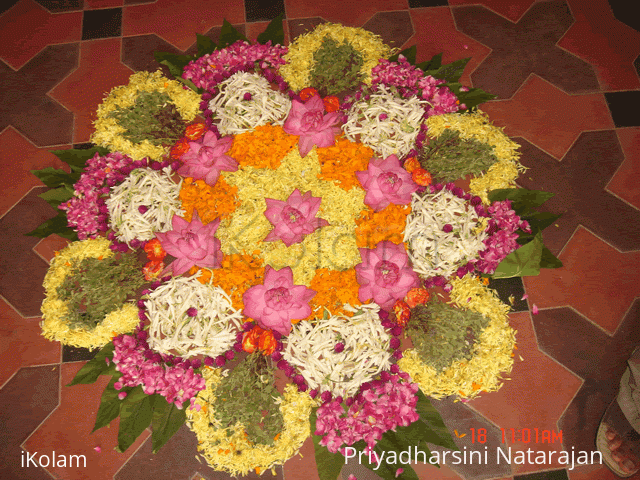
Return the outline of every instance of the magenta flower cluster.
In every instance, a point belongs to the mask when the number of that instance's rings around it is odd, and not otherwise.
[[[490,217],[487,230],[489,237],[483,241],[487,248],[480,253],[480,260],[475,266],[477,270],[483,273],[490,274],[494,273],[499,263],[507,256],[519,247],[517,230],[521,230],[527,233],[531,233],[530,227],[527,221],[522,220],[511,207],[511,200],[505,200],[493,203],[488,209]]]
[[[287,47],[280,45],[272,46],[270,41],[265,44],[250,44],[244,41],[238,41],[228,47],[203,56],[196,60],[191,62],[185,67],[182,77],[190,80],[198,87],[210,92],[225,79],[222,72],[229,71],[235,72],[242,70],[246,71],[256,67],[263,69],[271,68],[276,69],[287,62],[282,58],[288,51]]]
[[[110,187],[122,182],[133,169],[147,166],[147,159],[136,161],[125,155],[117,152],[101,156],[97,152],[91,159],[87,160],[85,168],[78,181],[74,186],[74,197],[67,202],[60,204],[58,208],[66,212],[67,216],[68,226],[77,231],[80,240],[97,237],[99,234],[108,230],[108,211],[104,196],[109,193]]]
[[[403,372],[395,375],[385,371],[381,375],[381,379],[362,385],[360,393],[353,399],[347,399],[348,409],[345,413],[341,398],[334,399],[318,408],[315,434],[323,436],[320,444],[327,447],[330,452],[335,453],[361,440],[365,441],[369,448],[373,448],[387,430],[394,430],[399,426],[407,426],[419,419],[419,415],[416,411],[418,385],[410,382],[408,374]]]
[[[396,87],[403,98],[416,96],[429,102],[425,112],[427,117],[448,113],[453,113],[466,108],[465,104],[460,104],[456,96],[448,87],[443,85],[446,81],[425,75],[423,71],[409,63],[405,57],[401,55],[396,63],[382,58],[378,65],[372,69],[372,87],[381,84]]]
[[[201,375],[195,372],[195,368],[199,368],[201,364],[200,360],[189,360],[176,357],[162,355],[150,349],[146,340],[147,332],[139,329],[134,335],[122,335],[115,337],[113,341],[115,348],[113,361],[116,365],[116,370],[122,373],[122,377],[113,385],[116,390],[121,390],[125,387],[135,387],[141,385],[145,394],[150,395],[157,393],[165,397],[167,402],[175,404],[177,408],[182,409],[184,402],[189,401],[193,404],[193,400],[198,392],[206,388],[205,380]],[[119,399],[126,398],[126,392],[119,392]],[[166,365],[165,361],[170,361],[172,365]]]

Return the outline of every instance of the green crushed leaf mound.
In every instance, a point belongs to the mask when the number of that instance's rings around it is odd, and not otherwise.
[[[488,319],[481,314],[470,310],[457,309],[439,301],[434,300],[426,304],[421,304],[412,309],[411,316],[406,332],[412,340],[415,349],[422,361],[434,368],[439,372],[447,368],[455,361],[470,360],[475,342],[488,323]]]
[[[123,254],[118,260],[114,257],[103,259],[90,257],[79,261],[73,261],[71,268],[72,273],[66,276],[63,282],[57,289],[57,293],[61,300],[67,303],[68,308],[64,317],[71,328],[78,328],[93,329],[110,313],[120,308],[145,282],[142,272],[142,266],[133,254]]]
[[[216,388],[214,394],[216,398],[215,411],[215,417],[221,424],[223,428],[233,427],[237,423],[241,423],[244,427],[250,442],[270,446],[274,444],[274,438],[283,430],[283,418],[276,400],[282,397],[274,386],[274,380],[273,369],[268,366],[266,358],[260,352],[248,356],[226,376]],[[232,434],[233,430],[229,429],[228,434]]]
[[[317,90],[321,96],[334,95],[357,86],[362,82],[361,70],[363,63],[362,55],[353,48],[345,39],[341,45],[328,35],[323,38],[321,47],[314,54],[314,67],[311,73],[311,86]]]
[[[166,93],[157,91],[139,92],[134,105],[129,108],[119,108],[109,114],[109,117],[115,118],[120,126],[126,130],[122,135],[133,143],[138,144],[146,140],[157,146],[174,143],[180,139],[185,129],[185,125],[175,105],[171,102],[171,98]]]
[[[498,161],[492,145],[482,143],[473,138],[462,139],[458,130],[447,129],[439,136],[430,140],[419,157],[420,165],[428,171],[437,182],[444,183],[452,182],[467,175],[473,175],[477,176],[481,174]]]

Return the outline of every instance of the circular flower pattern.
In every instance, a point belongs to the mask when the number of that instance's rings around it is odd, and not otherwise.
[[[89,258],[111,257],[113,253],[109,247],[111,242],[103,238],[97,238],[72,243],[55,256],[44,279],[45,299],[42,305],[43,320],[41,324],[43,336],[50,340],[58,341],[65,345],[91,349],[99,348],[109,343],[114,335],[131,332],[138,324],[138,309],[133,303],[126,303],[120,308],[107,315],[94,329],[90,330],[83,328],[71,328],[63,319],[67,309],[66,303],[59,298],[57,291],[71,271],[71,261]]]

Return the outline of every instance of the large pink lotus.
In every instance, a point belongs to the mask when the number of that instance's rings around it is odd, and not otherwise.
[[[217,219],[205,225],[202,224],[197,212],[194,210],[192,221],[188,222],[177,215],[173,216],[172,223],[173,230],[163,233],[155,233],[163,249],[177,259],[169,267],[175,276],[186,272],[193,266],[212,268],[219,268],[223,259],[220,240],[214,237],[221,220]]]
[[[195,180],[204,179],[205,183],[211,186],[215,185],[219,177],[221,171],[235,171],[239,168],[237,161],[225,154],[231,147],[232,143],[232,137],[217,138],[214,132],[208,131],[204,136],[202,141],[189,142],[189,149],[181,158],[183,164],[176,172],[183,177],[191,177]]]
[[[340,128],[335,126],[339,119],[339,112],[325,113],[325,108],[322,100],[317,94],[304,103],[297,100],[293,100],[290,112],[283,126],[284,131],[289,134],[300,136],[298,144],[300,156],[304,157],[310,152],[314,145],[321,147],[326,147],[334,145],[335,141],[335,136],[340,132]]]
[[[263,240],[267,242],[281,240],[288,247],[295,243],[301,243],[305,236],[314,232],[317,229],[329,225],[328,221],[315,217],[319,209],[321,202],[321,197],[312,197],[310,191],[302,195],[297,187],[285,201],[266,198],[267,209],[264,216],[275,226]]]
[[[382,241],[376,245],[375,249],[359,248],[360,254],[363,261],[355,267],[357,281],[360,285],[358,294],[360,302],[365,302],[371,299],[386,311],[392,308],[395,302],[405,297],[411,288],[419,286],[419,278],[410,266],[408,257],[403,245],[387,241]]]
[[[244,308],[243,312],[246,317],[254,319],[261,328],[273,330],[283,335],[288,335],[292,327],[292,320],[300,320],[307,317],[312,313],[308,302],[315,296],[316,291],[310,289],[305,286],[293,284],[293,274],[290,266],[277,271],[268,265],[265,270],[264,284],[250,287],[243,295]]]
[[[416,191],[419,187],[412,179],[411,174],[401,166],[400,162],[396,155],[391,155],[384,159],[378,158],[370,160],[367,171],[360,171],[356,172],[356,176],[363,187],[366,190],[365,203],[377,212],[382,210],[390,204],[403,205],[411,204],[412,193]]]

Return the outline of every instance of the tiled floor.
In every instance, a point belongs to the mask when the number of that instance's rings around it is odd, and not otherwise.
[[[397,47],[417,45],[419,62],[443,51],[445,63],[470,56],[463,83],[479,87],[499,96],[481,108],[522,145],[522,163],[530,169],[518,181],[522,187],[549,190],[556,194],[547,209],[564,215],[545,235],[545,241],[566,266],[529,279],[494,282],[505,300],[512,292],[517,299],[511,319],[519,340],[513,373],[500,391],[467,403],[444,400],[435,402],[451,430],[459,432],[459,446],[468,450],[496,449],[502,442],[501,428],[562,432],[562,442],[528,442],[521,435],[505,440],[516,451],[592,451],[599,418],[614,395],[628,355],[640,341],[640,30],[637,16],[626,9],[635,2],[596,0],[353,0],[345,3],[326,0],[208,0],[9,0],[0,5],[0,347],[0,479],[180,480],[228,478],[197,461],[194,436],[185,428],[157,455],[152,455],[147,433],[125,454],[115,453],[117,426],[90,434],[102,385],[65,387],[88,353],[49,342],[39,336],[39,307],[43,297],[42,280],[53,251],[62,244],[58,237],[40,241],[24,235],[54,213],[37,195],[44,188],[28,170],[61,164],[48,150],[66,148],[89,141],[95,109],[105,94],[137,70],[156,70],[153,50],[180,52],[193,48],[196,32],[216,37],[225,18],[254,39],[270,19],[284,12],[287,39],[324,20],[369,28]],[[583,465],[570,469],[554,461],[540,464],[496,463],[492,457],[487,464],[448,465],[440,469],[422,466],[418,470],[422,479],[607,480],[615,478],[603,465]],[[21,466],[22,450],[41,455],[86,455],[87,468]],[[312,446],[305,444],[302,454],[277,471],[277,478],[313,480],[317,478]],[[487,444],[472,443],[472,429],[487,429]],[[349,465],[342,476],[355,471],[361,479],[373,477]],[[541,309],[537,316],[530,313],[534,303]]]

